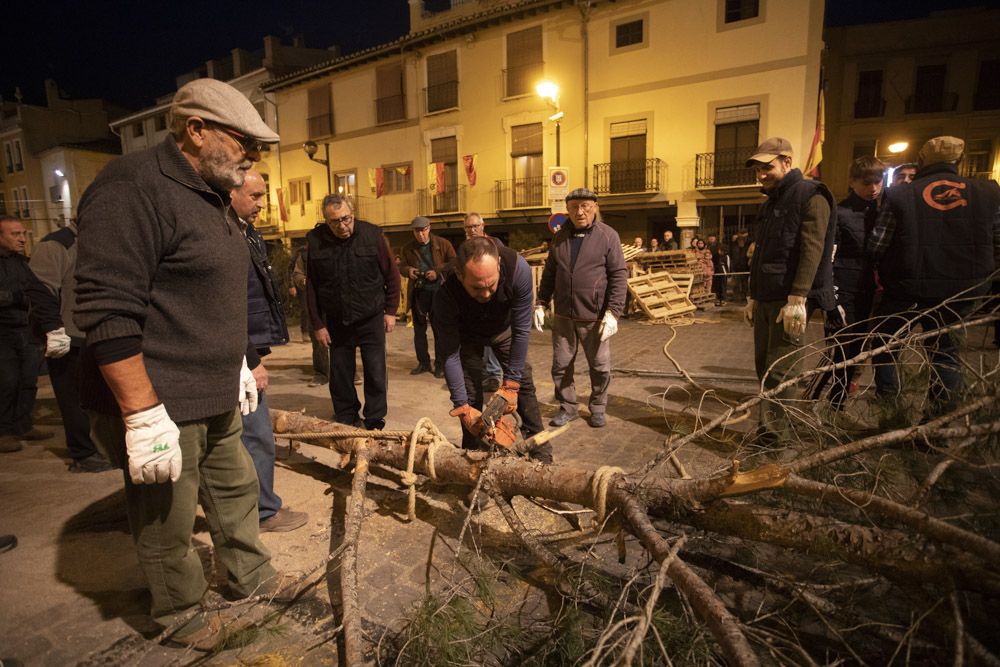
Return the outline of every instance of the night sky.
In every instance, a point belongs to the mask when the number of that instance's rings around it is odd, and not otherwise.
[[[336,0],[260,1],[207,0],[201,3],[177,0],[155,3],[144,0],[116,1],[15,0],[6,10],[2,65],[0,69],[0,96],[12,101],[15,87],[19,85],[27,103],[44,103],[43,79],[53,78],[68,98],[100,97],[130,109],[140,109],[175,88],[174,77],[202,65],[206,60],[227,55],[232,48],[260,49],[265,34],[274,34],[289,44],[293,34],[303,34],[307,46],[323,48],[339,43],[342,54],[394,40],[406,32],[408,24],[407,0]],[[938,9],[997,4],[992,0],[827,0],[827,24],[833,26],[918,17]]]

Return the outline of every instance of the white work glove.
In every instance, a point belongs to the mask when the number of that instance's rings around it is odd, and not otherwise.
[[[46,333],[46,344],[44,356],[48,358],[60,358],[66,355],[70,351],[71,343],[71,338],[67,335],[64,327],[59,328]]]
[[[174,483],[179,479],[182,467],[182,455],[179,443],[179,429],[170,418],[162,403],[124,418],[126,433],[125,437],[129,472],[132,482],[136,484],[165,483],[168,479]]]
[[[533,315],[533,322],[534,326],[539,332],[543,331],[543,327],[545,319],[545,309],[542,305],[537,305],[534,310]]]
[[[618,329],[618,325],[617,320],[611,313],[606,311],[600,326],[600,341],[602,342],[608,339],[617,333]]]
[[[752,327],[753,325],[753,316],[755,305],[755,301],[751,298],[748,297],[746,305],[743,311],[743,316],[748,325]]]
[[[240,385],[238,398],[240,409],[242,415],[248,415],[256,410],[258,405],[258,393],[256,385],[256,380],[252,372],[248,367],[246,357],[244,356],[240,373]]]
[[[789,295],[786,303],[782,308],[775,322],[782,323],[786,334],[792,337],[800,337],[805,333],[806,327],[806,301],[805,297]]]

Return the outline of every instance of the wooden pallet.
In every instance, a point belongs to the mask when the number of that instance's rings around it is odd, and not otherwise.
[[[633,245],[629,245],[621,244],[622,249],[624,257],[626,261],[630,261],[634,259],[637,255],[644,254],[644,250],[641,248],[637,248]]]
[[[628,279],[628,288],[635,302],[652,321],[668,321],[697,309],[685,292],[677,283],[669,273],[659,272]]]

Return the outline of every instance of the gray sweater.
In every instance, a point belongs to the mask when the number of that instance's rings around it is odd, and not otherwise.
[[[77,306],[73,321],[86,335],[88,348],[115,339],[139,337],[146,367],[154,388],[172,419],[182,423],[223,413],[236,408],[240,365],[246,349],[248,251],[245,240],[229,212],[229,195],[215,192],[196,173],[169,136],[160,146],[118,158],[106,167],[80,199],[78,223]],[[85,406],[110,415],[118,413],[115,401],[85,353]]]

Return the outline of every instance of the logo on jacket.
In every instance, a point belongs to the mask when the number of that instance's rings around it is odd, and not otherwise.
[[[963,196],[962,190],[966,189],[966,184],[947,180],[938,180],[927,185],[923,191],[923,200],[928,206],[941,211],[947,211],[958,207],[967,206],[968,202]]]

